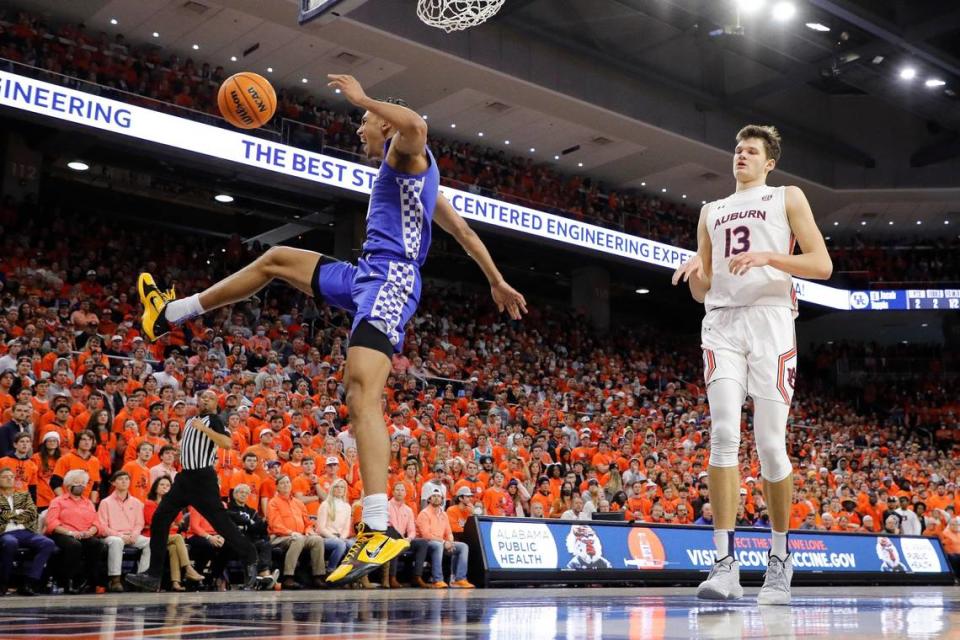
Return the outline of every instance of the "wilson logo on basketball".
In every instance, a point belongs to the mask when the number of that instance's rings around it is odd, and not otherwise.
[[[248,112],[247,108],[236,91],[230,91],[230,97],[234,107],[233,115],[243,123],[248,125],[254,123],[254,119]]]

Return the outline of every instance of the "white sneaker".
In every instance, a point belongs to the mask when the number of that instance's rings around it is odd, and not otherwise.
[[[758,605],[789,605],[791,598],[790,590],[793,572],[792,555],[788,554],[785,561],[774,555],[770,555],[763,585],[758,595]]]
[[[740,570],[739,563],[730,555],[715,563],[706,580],[699,585],[696,594],[698,598],[712,600],[727,600],[738,599],[743,596],[743,589],[740,584],[739,576]]]

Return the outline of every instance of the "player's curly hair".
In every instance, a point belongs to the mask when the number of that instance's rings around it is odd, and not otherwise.
[[[763,141],[765,150],[767,157],[778,163],[781,156],[781,137],[779,131],[773,125],[755,125],[751,124],[744,127],[739,131],[736,137],[737,143],[753,137]]]

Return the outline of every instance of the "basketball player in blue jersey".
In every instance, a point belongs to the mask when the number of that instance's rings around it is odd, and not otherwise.
[[[439,193],[439,171],[427,144],[427,125],[419,115],[394,98],[382,102],[368,97],[357,80],[349,75],[329,75],[329,86],[340,90],[350,102],[365,111],[358,133],[367,157],[383,160],[369,200],[365,243],[357,265],[336,261],[315,252],[280,246],[272,247],[253,263],[202,292],[177,301],[173,290],[161,292],[148,272],[140,275],[138,286],[144,309],[142,324],[145,335],[153,341],[176,325],[211,310],[246,300],[276,278],[354,315],[344,375],[350,418],[357,441],[364,489],[362,520],[356,540],[342,562],[328,577],[326,582],[341,584],[356,580],[400,554],[410,543],[387,536],[387,488],[390,441],[383,418],[381,401],[393,354],[402,351],[405,326],[417,308],[421,292],[420,270],[429,250],[432,221],[451,233],[487,276],[497,308],[518,320],[526,310],[525,298],[504,281],[482,241]]]

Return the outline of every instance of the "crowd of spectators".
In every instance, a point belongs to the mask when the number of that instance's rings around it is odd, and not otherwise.
[[[900,283],[913,284],[901,288],[936,288],[945,286],[955,288],[960,285],[960,236],[946,235],[939,238],[917,238],[912,241],[901,238],[885,241],[873,239],[866,241],[858,236],[831,244],[829,248],[834,264],[834,273],[845,278],[852,283],[866,284],[871,283],[878,286],[896,286]],[[923,287],[916,283],[924,283]]]
[[[0,464],[23,505],[9,511],[0,500],[0,522],[47,535],[2,540],[4,572],[15,549],[51,538],[60,550],[58,579],[72,593],[98,584],[119,591],[123,548],[144,548],[150,518],[177,471],[177,445],[202,389],[217,392],[235,447],[220,452],[217,468],[223,497],[261,549],[260,574],[282,571],[285,586],[317,582],[349,546],[363,488],[341,379],[350,323],[344,315],[282,286],[269,288],[256,299],[197,318],[153,344],[146,344],[138,331],[139,310],[131,274],[146,266],[165,284],[194,292],[251,255],[238,243],[186,237],[171,245],[149,229],[5,200],[0,211],[0,432]],[[587,520],[594,511],[621,511],[628,521],[711,524],[706,472],[710,426],[697,344],[688,338],[653,329],[624,327],[598,336],[572,311],[536,308],[520,323],[498,316],[484,294],[430,290],[408,329],[405,352],[396,356],[385,392],[385,417],[391,437],[391,523],[414,542],[413,584],[434,588],[446,586],[441,571],[443,554],[451,555],[451,582],[464,582],[467,552],[457,539],[471,513]],[[881,358],[896,355],[871,346],[839,346],[813,354],[800,378],[787,439],[798,489],[791,522],[793,528],[939,535],[950,553],[960,552],[960,525],[949,525],[960,507],[958,445],[933,435],[957,430],[958,389],[932,365],[929,377],[844,390],[813,374],[823,361],[842,353]],[[230,556],[221,538],[198,513],[190,512],[175,527],[168,547],[173,590],[203,576],[222,589]],[[744,422],[740,525],[769,526],[748,412]],[[43,570],[34,559],[21,590],[32,592]],[[222,253],[225,263],[211,267],[195,256]],[[422,578],[429,556],[432,579]]]
[[[193,112],[177,111],[186,117],[219,116],[216,96],[218,87],[228,75],[222,66],[166,54],[156,45],[136,46],[117,33],[112,40],[106,33],[92,34],[81,24],[48,25],[28,12],[10,12],[0,23],[0,57],[61,75],[45,77],[57,83],[74,78],[100,86],[76,85],[83,90],[115,90],[110,97],[162,110],[167,103]],[[693,241],[694,214],[687,208],[638,193],[615,192],[590,177],[564,175],[552,167],[487,147],[431,136],[442,177],[452,184],[576,218],[686,246]],[[355,133],[361,113],[337,109],[307,92],[278,87],[278,117],[270,126],[278,129],[283,119],[309,125],[291,130],[297,144],[318,145],[357,155],[361,152]]]
[[[180,57],[152,44],[129,43],[122,34],[91,33],[81,24],[50,25],[26,11],[0,13],[0,58],[62,74],[45,78],[58,83],[75,78],[99,85],[77,85],[84,90],[111,91],[111,97],[160,110],[174,104],[186,117],[209,116],[214,123],[221,124],[216,98],[217,88],[228,75],[222,66]],[[448,184],[686,248],[694,248],[697,211],[641,191],[616,190],[592,177],[566,174],[551,165],[489,147],[431,135],[431,140],[442,177]],[[860,286],[886,282],[960,282],[960,247],[955,239],[927,245],[918,240],[904,247],[854,240],[831,246],[835,274]],[[278,129],[283,120],[307,125],[289,130],[295,144],[324,148],[333,153],[360,154],[356,133],[360,114],[329,103],[302,89],[278,88],[278,117],[271,126]]]

